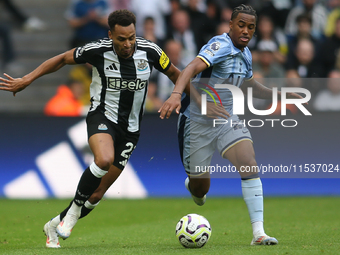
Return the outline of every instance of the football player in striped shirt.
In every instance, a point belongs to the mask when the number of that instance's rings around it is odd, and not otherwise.
[[[167,56],[159,46],[143,38],[136,38],[136,32],[135,27],[136,19],[134,14],[127,10],[119,10],[109,14],[108,23],[110,28],[108,32],[109,38],[105,38],[68,51],[47,60],[30,73],[21,78],[13,78],[5,73],[6,78],[0,78],[0,90],[11,91],[14,95],[24,89],[35,80],[46,74],[54,72],[66,65],[90,63],[93,67],[92,82],[90,88],[91,106],[86,119],[89,145],[94,155],[94,161],[83,173],[78,184],[74,198],[69,206],[59,215],[53,218],[45,224],[44,231],[47,237],[46,247],[53,248],[60,248],[58,235],[64,239],[68,238],[78,219],[87,215],[99,202],[108,188],[112,185],[122,172],[138,142],[142,117],[146,99],[148,82],[152,69],[155,68],[166,75],[174,84],[181,72],[172,64]],[[174,97],[180,98],[181,94],[174,92]]]

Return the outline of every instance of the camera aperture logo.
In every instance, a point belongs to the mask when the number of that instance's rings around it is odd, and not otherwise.
[[[311,99],[311,95],[310,91],[304,88],[290,87],[281,87],[281,116],[287,116],[287,104],[294,104],[304,115],[309,116],[313,115],[302,105],[306,103]],[[228,84],[216,84],[214,89],[211,85],[203,84],[208,88],[217,96],[221,105],[223,105],[219,95],[215,89],[229,89],[233,98],[233,114],[240,115],[244,115],[244,95],[242,90],[236,86]],[[247,88],[247,105],[250,112],[258,116],[266,116],[272,114],[276,110],[278,103],[278,93],[277,88],[272,88],[272,104],[271,108],[264,110],[255,109],[252,99],[253,97],[253,89],[250,87]],[[276,122],[280,122],[282,127],[294,127],[298,125],[298,122],[294,119],[264,119],[266,120],[258,119],[251,119],[247,121],[248,126],[253,127],[263,127],[265,122],[270,122],[272,127],[274,127]],[[207,94],[211,97],[215,104],[218,105],[213,95],[207,89],[199,88],[202,90],[208,94],[201,93],[201,115],[207,115]],[[232,120],[218,118],[220,119],[213,119],[213,126],[229,124],[233,126]],[[290,93],[297,93],[304,94],[306,97],[298,98],[289,98],[286,96]],[[246,119],[242,125],[246,126]]]

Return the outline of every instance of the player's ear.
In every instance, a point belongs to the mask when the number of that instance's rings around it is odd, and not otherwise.
[[[233,22],[231,19],[229,22],[229,29],[232,30]]]
[[[112,39],[112,35],[111,30],[108,30],[108,35],[110,39]]]

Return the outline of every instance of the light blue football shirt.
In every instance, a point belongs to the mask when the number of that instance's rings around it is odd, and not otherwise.
[[[243,52],[234,46],[231,39],[227,33],[213,37],[207,44],[202,47],[197,57],[201,58],[206,63],[208,67],[207,69],[197,75],[192,82],[198,92],[207,94],[207,101],[213,102],[213,99],[203,89],[209,91],[214,97],[217,103],[219,103],[217,96],[206,84],[214,88],[216,84],[231,84],[235,86],[240,87],[245,80],[249,80],[253,78],[252,67],[252,56],[248,47],[244,48]],[[191,117],[193,120],[206,123],[210,119],[202,115],[201,114],[201,110],[194,102],[185,110],[184,114],[188,117]],[[223,106],[232,116],[233,112],[232,106],[233,100],[230,90],[226,89],[215,89],[221,99]]]

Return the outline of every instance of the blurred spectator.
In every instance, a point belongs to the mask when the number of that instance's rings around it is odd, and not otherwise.
[[[0,25],[0,44],[2,48],[1,51],[0,73],[11,73],[12,76],[19,76],[23,75],[24,71],[24,69],[21,64],[16,61],[16,56],[11,36],[11,31],[9,27],[5,25],[1,24]]]
[[[297,71],[293,69],[289,69],[291,70],[286,71],[286,82],[285,86],[288,87],[302,87],[302,80]]]
[[[253,64],[253,71],[258,72],[262,74],[263,78],[267,78],[264,84],[269,87],[276,87],[281,88],[283,85],[283,79],[285,76],[285,71],[282,65],[276,62],[274,54],[277,52],[277,45],[272,41],[262,41],[258,43],[259,61]],[[270,78],[276,78],[274,79],[268,79]],[[276,79],[280,77],[281,79]]]
[[[287,61],[289,61],[289,59],[294,52],[296,48],[297,42],[301,39],[305,38],[306,39],[310,39],[313,43],[315,48],[317,46],[317,42],[318,42],[317,38],[314,38],[311,32],[312,21],[310,15],[304,13],[298,16],[296,21],[297,25],[297,33],[294,35],[289,35],[287,36],[288,40],[288,57]]]
[[[172,29],[168,35],[166,39],[172,39],[177,41],[182,44],[182,51],[181,66],[185,66],[189,63],[197,56],[198,50],[196,43],[194,34],[190,27],[190,19],[188,14],[185,10],[181,9],[174,12],[172,16],[171,25],[172,23]]]
[[[89,42],[97,40],[101,38],[108,37],[108,29],[107,18],[109,11],[109,6],[107,0],[71,0],[70,5],[66,12],[66,18],[69,22],[70,26],[74,29],[74,34],[72,39],[70,43],[71,48],[84,45]]]
[[[131,0],[108,0],[109,2],[110,8],[111,6],[111,11],[109,12],[121,9],[124,9],[131,10],[132,6]]]
[[[216,35],[220,35],[224,33],[229,33],[230,27],[229,28],[229,23],[227,22],[222,22],[217,26],[216,31]]]
[[[207,0],[206,3],[206,9],[205,13],[207,17],[211,20],[214,25],[216,26],[222,21],[221,18],[221,12],[222,8],[218,5],[218,1],[216,0]],[[220,5],[223,6],[224,8],[224,5]]]
[[[280,29],[276,28],[273,22],[269,16],[261,15],[258,20],[257,30],[256,32],[257,36],[252,38],[248,46],[252,52],[253,56],[253,62],[257,62],[259,58],[258,53],[258,44],[263,41],[267,42],[271,42],[277,45],[277,49],[274,53],[275,60],[279,63],[283,64],[286,60],[286,57],[288,49],[286,38],[284,34]]]
[[[327,9],[323,5],[318,3],[318,0],[302,0],[302,4],[295,7],[290,11],[286,21],[285,30],[286,35],[295,35],[297,32],[297,27],[296,20],[298,16],[304,13],[310,15],[312,22],[312,33],[313,37],[319,39],[323,37],[327,21],[328,13]]]
[[[210,19],[206,14],[206,13],[201,12],[199,8],[200,3],[204,1],[201,0],[188,0],[188,5],[185,9],[189,15],[190,21],[190,26],[195,36],[195,40],[198,51],[203,45],[205,45],[212,36],[214,36],[216,24],[214,23],[214,19]]]
[[[161,0],[163,1],[155,0],[131,0],[131,6],[132,10],[136,16],[136,32],[139,37],[143,34],[143,22],[146,17],[152,17],[155,22],[155,34],[157,38],[162,39],[166,38],[166,32],[165,15],[170,14],[171,8],[169,0]]]
[[[155,23],[153,18],[151,17],[146,17],[143,24],[143,32],[142,37],[155,43],[160,47],[163,48],[163,44],[164,44],[162,39],[158,38],[157,37],[155,33]]]
[[[223,7],[221,11],[221,22],[226,22],[230,23],[229,22],[231,19],[232,12],[233,10],[231,8],[227,7]]]
[[[81,65],[76,65],[72,67],[68,75],[70,80],[74,80],[78,81],[82,83],[84,87],[84,92],[80,98],[79,99],[83,105],[89,105],[90,103],[90,85],[92,81],[92,65],[88,63]]]
[[[289,62],[286,67],[287,71],[294,73],[293,70],[297,73],[300,78],[313,78],[318,77],[318,64],[315,58],[315,50],[312,40],[303,38],[298,41],[294,56],[293,61]],[[312,96],[316,94],[320,88],[320,84],[317,79],[301,79],[301,86],[307,89],[311,92]]]
[[[329,0],[328,4],[331,10],[331,11],[328,16],[327,20],[327,24],[325,30],[325,34],[327,37],[331,37],[335,32],[335,28],[336,20],[340,18],[340,0]]]
[[[286,78],[284,81],[286,82],[282,85],[285,87],[302,87],[303,83],[303,79],[299,76],[296,70],[288,70],[286,73]],[[299,112],[299,111],[296,105],[294,104],[288,104],[286,105],[287,115],[296,114]],[[272,114],[273,115],[281,115],[281,101],[279,98],[278,102],[277,107],[275,110]],[[272,107],[272,103],[269,103],[265,108],[265,109],[269,109]],[[312,108],[308,105],[308,106],[305,105],[304,107],[308,108]],[[307,80],[305,79],[308,83],[308,78]]]
[[[168,79],[166,75],[156,70],[153,70],[153,74],[155,74],[155,79],[150,79],[150,82],[148,86],[148,91],[146,105],[146,111],[151,112],[156,112],[160,108],[164,101],[168,99],[172,92],[175,85]],[[181,64],[181,58],[182,46],[180,42],[173,40],[166,41],[164,46],[164,50],[170,60],[175,66],[181,70],[185,68]]]
[[[0,0],[0,3],[3,3],[5,8],[10,12],[12,16],[15,20],[21,27],[24,30],[29,32],[32,31],[42,31],[46,29],[46,24],[38,18],[36,17],[29,17],[24,13],[23,13],[21,9],[16,6],[12,1],[13,0]]]
[[[327,88],[318,92],[315,97],[313,106],[315,110],[320,111],[340,111],[340,71],[336,70],[334,70],[329,73],[327,81]]]
[[[262,6],[260,6],[260,11],[259,9],[258,14],[259,16],[263,15],[270,16],[273,21],[275,25],[281,29],[284,29],[287,17],[291,8],[293,7],[295,1],[293,0],[273,0],[269,1],[265,0],[263,1],[259,1],[257,2],[262,2]]]
[[[291,62],[287,63],[287,65],[286,69],[289,70],[295,70],[301,78],[315,77],[315,72],[316,68],[315,66],[314,57],[315,51],[313,43],[310,39],[303,38],[298,41],[295,52],[294,57]]]
[[[154,80],[152,80],[150,79],[148,86],[148,88],[145,106],[145,111],[148,112],[152,113],[153,112],[157,112],[160,108],[162,105],[164,101],[161,100],[157,95],[157,85]]]
[[[319,48],[317,52],[316,61],[318,64],[318,68],[317,72],[319,77],[326,77],[329,72],[335,68],[337,57],[340,47],[340,18],[336,20],[336,26],[335,32],[331,37],[327,38],[321,43]]]
[[[182,8],[182,6],[180,2],[180,0],[170,0],[170,7],[171,9],[169,13],[164,16],[165,17],[166,27],[166,33],[167,31],[166,37],[171,30],[172,30],[172,26],[171,22],[173,14],[174,13]]]
[[[10,31],[9,27],[6,26],[2,24],[0,24],[0,37],[2,49],[1,53],[2,59],[0,69],[1,67],[4,71],[5,70],[7,65],[13,61],[15,57],[14,49],[13,48],[13,44],[11,40]]]
[[[180,42],[173,40],[167,40],[165,44],[164,49],[165,53],[166,53],[170,60],[179,70],[183,70],[185,68],[184,67],[181,63],[181,58],[182,46]],[[163,102],[168,99],[172,92],[174,87],[174,84],[169,80],[167,76],[159,72],[157,73],[159,73],[157,81],[158,88],[157,93],[158,96],[162,101]]]
[[[67,84],[63,84],[58,87],[56,95],[51,98],[47,103],[44,109],[45,115],[50,116],[82,116],[87,113],[87,109],[84,109],[83,105],[80,100],[84,92],[84,86],[81,82],[74,80],[70,80]]]

